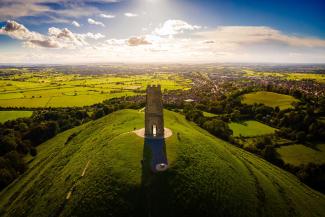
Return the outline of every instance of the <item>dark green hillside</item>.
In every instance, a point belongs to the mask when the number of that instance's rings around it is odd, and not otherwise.
[[[142,139],[130,131],[143,127],[143,113],[133,110],[122,110],[94,121],[60,134],[39,147],[37,157],[29,164],[29,168],[25,174],[1,192],[0,197],[1,216],[10,216],[150,216],[275,216],[325,216],[325,196],[307,187],[290,174],[255,156],[214,137],[186,120],[182,115],[165,110],[165,126],[173,130],[173,136],[166,140],[166,150],[170,167],[165,173],[153,174],[149,172],[150,152]],[[140,161],[145,157],[143,168]]]

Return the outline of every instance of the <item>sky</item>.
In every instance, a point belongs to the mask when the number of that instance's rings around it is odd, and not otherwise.
[[[76,1],[66,0],[0,0],[0,63],[5,64],[12,63],[49,64],[112,63],[116,62],[131,63],[212,63],[216,62],[281,63],[325,63],[325,1],[321,0],[183,0],[80,0]]]

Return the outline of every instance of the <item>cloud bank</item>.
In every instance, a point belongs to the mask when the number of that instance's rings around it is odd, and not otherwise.
[[[146,62],[173,61],[178,62],[182,61],[209,62],[219,61],[242,62],[325,62],[325,40],[323,39],[286,34],[276,29],[265,26],[222,26],[212,29],[207,29],[200,26],[189,23],[183,20],[170,19],[152,28],[151,33],[142,35],[141,29],[139,30],[140,35],[121,38],[107,38],[104,34],[87,32],[83,33],[75,33],[67,28],[62,28],[50,27],[47,33],[43,34],[30,30],[23,25],[13,20],[8,20],[4,26],[0,29],[0,34],[22,41],[27,53],[29,47],[40,47],[44,49],[32,51],[40,55],[35,55],[35,59],[47,56],[47,59],[54,59],[49,57],[56,53],[58,62],[65,62],[69,61],[73,62],[96,61],[121,61],[125,60],[130,61]],[[70,58],[66,56],[69,52],[72,56]],[[46,48],[56,48],[54,49],[45,49]]]

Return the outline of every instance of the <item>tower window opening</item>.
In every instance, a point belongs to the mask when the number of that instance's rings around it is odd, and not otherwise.
[[[156,137],[157,133],[157,129],[156,125],[153,125],[152,128],[153,136]]]

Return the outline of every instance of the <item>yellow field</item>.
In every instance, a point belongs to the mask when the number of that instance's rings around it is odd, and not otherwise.
[[[319,74],[301,73],[286,73],[268,72],[260,72],[247,69],[244,70],[246,76],[265,76],[280,77],[284,79],[293,80],[301,80],[308,79],[313,80],[319,83],[325,83],[325,75],[323,74]]]

